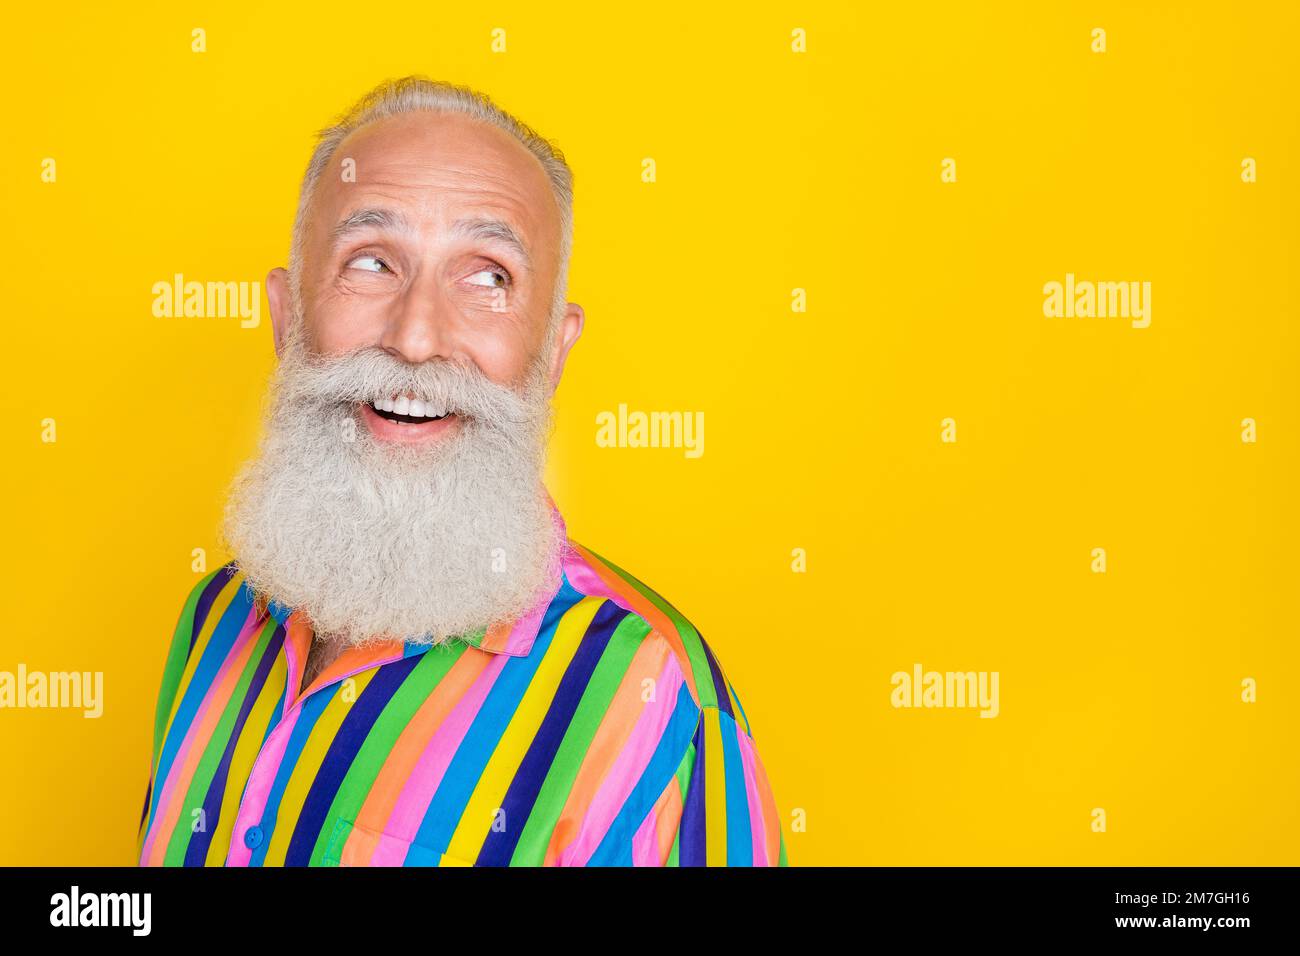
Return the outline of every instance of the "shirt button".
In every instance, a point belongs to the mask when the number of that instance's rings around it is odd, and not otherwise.
[[[246,830],[244,836],[244,842],[247,848],[251,850],[256,850],[263,843],[264,835],[262,828],[257,825],[253,825]]]

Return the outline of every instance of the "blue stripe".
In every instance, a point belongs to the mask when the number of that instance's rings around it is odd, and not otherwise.
[[[222,808],[222,800],[226,787],[231,760],[252,708],[261,694],[284,638],[284,629],[277,626],[264,650],[240,707],[220,762],[215,772],[204,801],[204,819],[206,830],[192,834],[187,848],[183,866],[202,866],[205,862],[213,834],[216,830]]]
[[[706,794],[705,765],[705,739],[703,713],[701,710],[693,738],[695,749],[694,762],[688,782],[679,829],[679,851],[678,862],[680,867],[698,867],[707,865],[707,841],[705,799]]]
[[[743,760],[736,735],[740,728],[729,714],[721,713],[719,719],[724,755],[725,794],[726,800],[727,866],[753,866],[753,851],[751,825]]]
[[[673,778],[690,743],[692,734],[700,722],[700,711],[691,695],[688,683],[682,683],[672,715],[646,768],[587,864],[591,866],[632,866],[633,839],[637,831]]]
[[[734,718],[734,714],[726,687],[726,681],[720,665],[711,648],[701,636],[700,642],[706,656],[714,686],[718,707],[721,712]]]
[[[272,710],[263,734],[262,746],[264,746],[275,728],[279,725],[283,717],[288,687],[287,664],[286,659],[286,682],[275,705]],[[282,643],[280,651],[284,649]]]
[[[285,866],[305,866],[309,863],[329,811],[344,778],[378,718],[411,672],[420,663],[421,657],[409,657],[380,667],[357,699],[350,705],[311,785],[298,818],[285,860]]]
[[[727,685],[736,704],[740,712],[740,715],[744,722],[746,735],[753,739],[752,730],[739,695],[735,690],[734,686],[728,679]]]
[[[509,864],[560,745],[616,628],[628,617],[628,612],[613,602],[605,600],[593,618],[574,657],[568,666],[536,735],[512,779],[501,807],[507,827],[490,831],[475,861],[476,866],[505,866]]]
[[[214,630],[182,698],[181,704],[168,730],[156,773],[151,815],[156,814],[158,801],[177,753],[214,678],[227,657],[252,607],[252,592],[242,581],[239,590]],[[196,741],[196,745],[203,745],[205,741]]]
[[[280,801],[312,730],[326,706],[335,695],[341,684],[335,684],[322,688],[304,702],[279,767],[261,819],[257,822],[264,834],[263,842],[251,855],[248,866],[262,866],[274,832]],[[235,838],[241,838],[242,834],[236,833]]]
[[[237,570],[233,562],[224,565],[212,574],[204,586],[196,605],[192,623],[192,627],[189,645],[191,653],[198,636],[215,600],[217,594],[227,586]]]

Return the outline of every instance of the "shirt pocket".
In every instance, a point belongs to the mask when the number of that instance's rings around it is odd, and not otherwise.
[[[472,862],[448,855],[439,848],[435,848],[387,833],[361,826],[352,821],[339,818],[333,828],[321,861],[322,866],[350,867],[363,866],[461,866],[466,867],[473,866]]]

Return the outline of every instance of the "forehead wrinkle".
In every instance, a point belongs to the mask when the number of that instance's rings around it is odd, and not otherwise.
[[[414,231],[410,222],[401,211],[382,207],[362,207],[347,214],[337,222],[331,230],[331,245],[336,246],[353,233],[370,228],[384,229],[410,233]]]
[[[371,126],[352,134],[360,140],[348,153],[357,163],[358,177],[355,186],[394,194],[394,198],[416,190],[465,195],[466,200],[476,205],[497,205],[508,211],[519,226],[538,228],[550,214],[559,219],[558,206],[545,172],[535,157],[513,142],[503,144],[508,152],[496,150],[467,159],[454,153],[423,157],[399,154],[407,144],[384,147],[382,131]],[[345,154],[341,145],[336,155]]]
[[[508,196],[484,196],[478,189],[429,185],[413,186],[389,182],[381,183],[366,183],[372,195],[359,199],[361,205],[345,214],[330,231],[331,248],[335,248],[354,233],[370,228],[399,231],[413,236],[419,234],[426,224],[440,222],[453,215],[458,216],[448,227],[454,237],[498,242],[511,249],[529,273],[536,272],[530,239],[539,222],[526,205]],[[400,208],[403,204],[414,211],[412,218]],[[446,209],[449,200],[453,208]]]
[[[424,188],[484,195],[478,196],[479,204],[497,203],[513,213],[511,218],[528,233],[540,234],[553,217],[558,234],[563,217],[549,177],[540,160],[522,144],[496,126],[452,113],[414,113],[377,119],[351,132],[337,147],[334,160],[347,155],[357,162],[358,183],[401,191]],[[458,145],[469,130],[470,145],[463,151]],[[445,134],[437,129],[441,126],[451,131]],[[339,178],[327,177],[336,184]]]
[[[541,218],[535,209],[536,203],[522,191],[512,179],[473,172],[461,177],[452,177],[453,182],[434,176],[413,177],[405,181],[374,177],[361,184],[398,203],[406,203],[418,207],[421,217],[430,218],[433,210],[451,203],[465,206],[467,211],[483,209],[498,210],[513,228],[526,233],[536,228]]]

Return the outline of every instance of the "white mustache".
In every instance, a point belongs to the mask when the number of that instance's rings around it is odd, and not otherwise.
[[[303,351],[299,356],[285,356],[291,365],[297,359],[299,364],[295,375],[281,382],[280,399],[291,406],[320,408],[332,405],[369,403],[406,394],[436,407],[493,428],[524,423],[538,417],[537,390],[542,384],[535,370],[519,392],[494,382],[474,366],[441,360],[411,365],[378,347],[365,347],[333,357]],[[301,348],[290,343],[289,348]]]

